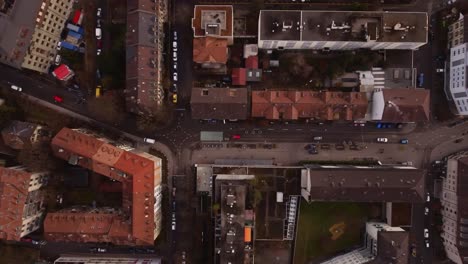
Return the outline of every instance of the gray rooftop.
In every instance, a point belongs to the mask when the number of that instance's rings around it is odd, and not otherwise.
[[[331,41],[357,41],[362,42],[366,41],[387,42],[426,42],[427,38],[427,30],[428,20],[427,13],[419,12],[381,12],[373,11],[367,12],[337,11],[292,11],[262,10],[260,14],[260,37],[262,40]]]

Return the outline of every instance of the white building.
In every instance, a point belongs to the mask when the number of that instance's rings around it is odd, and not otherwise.
[[[447,87],[446,92],[449,91],[450,92],[450,96],[453,100],[458,114],[461,115],[468,115],[468,102],[467,83],[466,76],[468,63],[467,60],[468,59],[467,52],[468,44],[466,43],[454,47],[450,49],[449,73]]]
[[[338,11],[286,10],[261,10],[259,15],[258,46],[263,49],[318,49],[341,50],[350,50],[363,48],[375,50],[388,49],[416,49],[427,43],[428,21],[428,13],[416,12],[382,12],[374,11],[366,12]]]
[[[441,210],[443,225],[442,224],[443,231],[441,235],[445,249],[446,254],[449,259],[458,264],[466,263],[468,260],[468,207],[465,205],[468,198],[467,194],[460,192],[460,187],[466,186],[468,177],[468,153],[458,153],[448,158],[446,174],[442,182],[442,192],[440,196],[442,208]]]
[[[40,228],[45,213],[44,206],[44,193],[41,188],[47,183],[48,172],[32,172],[21,166],[8,168],[0,167],[0,239],[16,241]]]
[[[357,264],[366,263],[377,258],[381,260],[391,259],[396,262],[376,262],[379,263],[401,263],[396,261],[401,258],[406,260],[408,256],[408,233],[403,229],[399,227],[391,227],[385,223],[373,222],[368,222],[366,225],[366,233],[364,237],[364,242],[362,247],[360,248],[338,256],[321,263],[324,264]],[[379,255],[379,248],[387,248],[387,246],[392,246],[395,250],[391,252],[399,253],[399,255],[385,255],[392,251],[386,250]]]
[[[44,0],[16,0],[10,5],[6,5],[0,11],[0,62],[4,63],[17,68],[26,68],[35,71],[46,73],[57,52],[56,46],[59,41],[62,30],[66,21],[70,15],[74,1]]]

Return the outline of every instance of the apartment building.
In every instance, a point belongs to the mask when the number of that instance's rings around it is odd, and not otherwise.
[[[442,233],[441,235],[445,249],[446,254],[449,259],[455,263],[460,264],[468,262],[468,208],[466,202],[468,198],[468,194],[465,189],[468,182],[468,152],[463,152],[450,156],[447,160],[447,167],[445,176],[442,181],[442,189],[440,197],[442,207],[441,211],[442,215]]]
[[[45,239],[53,241],[102,242],[126,245],[153,245],[161,229],[161,203],[162,199],[161,186],[161,159],[144,152],[139,151],[127,146],[122,145],[86,130],[64,128],[52,139],[52,148],[54,155],[73,165],[79,166],[111,179],[122,183],[122,206],[118,208],[95,208],[83,206],[68,208],[47,215],[44,225]]]
[[[461,44],[465,43],[465,28],[468,30],[468,26],[466,27],[465,27],[465,23],[467,23],[462,15],[461,15],[460,19],[455,22],[448,27],[448,48],[451,48]]]
[[[362,11],[357,12],[349,11],[326,11],[296,10],[261,10],[259,15],[258,32],[258,47],[264,49],[303,49],[350,50],[363,48],[375,50],[386,49],[417,49],[427,43],[428,21],[427,13],[418,12]]]
[[[167,20],[167,0],[137,0],[128,2],[126,52],[126,107],[127,111],[136,114],[149,114],[157,110],[162,104],[164,96],[164,90],[162,86],[162,76],[163,68],[162,57],[164,39],[163,28],[164,24]]]
[[[468,115],[468,104],[467,81],[467,69],[468,63],[467,61],[468,57],[467,55],[468,43],[464,43],[450,49],[450,55],[448,71],[449,71],[448,75],[446,78],[446,88],[445,90],[447,94],[453,101],[456,114],[461,115]]]
[[[35,231],[41,227],[45,212],[44,208],[45,194],[41,188],[47,183],[48,176],[48,172],[32,172],[21,165],[16,167],[0,167],[0,239],[18,241],[23,237]]]
[[[350,252],[338,256],[321,263],[324,264],[359,264],[366,263],[370,264],[391,263],[409,263],[409,233],[399,227],[393,227],[384,223],[374,222],[367,222],[364,237],[363,246]]]
[[[46,73],[57,52],[56,48],[65,22],[68,18],[72,9],[73,1],[47,0],[13,0],[0,11],[0,62],[7,64],[16,68],[24,68],[39,72]]]

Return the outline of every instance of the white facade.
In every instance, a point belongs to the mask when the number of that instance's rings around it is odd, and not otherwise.
[[[36,20],[36,25],[31,42],[21,67],[40,72],[46,73],[57,52],[56,48],[57,44],[60,40],[60,36],[66,20],[69,18],[73,5],[73,1],[50,0],[46,0],[42,2],[40,10],[37,15]]]
[[[464,43],[450,49],[450,57],[449,74],[448,83],[450,92],[459,115],[468,115],[468,98],[466,78],[467,68],[468,65],[467,60],[468,59],[467,52],[468,44]]]
[[[378,234],[379,231],[404,231],[404,229],[397,227],[392,227],[385,223],[375,222],[367,222],[366,225],[366,231],[364,245],[360,248],[347,253],[342,255],[340,255],[322,263],[323,264],[358,264],[365,263],[373,259],[377,256]]]
[[[441,235],[447,256],[449,259],[458,264],[462,264],[463,262],[456,247],[457,243],[457,216],[458,200],[457,193],[458,171],[458,157],[454,157],[447,160],[447,167],[446,176],[442,182],[442,192],[440,198],[442,207],[441,211],[443,224],[442,225],[443,231]]]

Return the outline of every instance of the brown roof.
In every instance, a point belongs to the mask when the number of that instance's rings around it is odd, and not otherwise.
[[[0,167],[0,239],[9,240],[19,240],[22,226],[23,211],[28,195],[28,191],[31,174],[25,171],[11,169]]]
[[[430,112],[429,108],[430,102],[430,90],[418,89],[396,88],[398,89],[383,89],[384,101],[385,105],[382,120],[386,122],[417,122],[428,121],[430,117]]]
[[[193,39],[193,61],[197,63],[219,63],[226,64],[228,56],[227,40],[213,37],[205,37],[201,38],[197,38]]]
[[[211,11],[219,11],[225,13],[225,29],[221,29],[220,36],[227,37],[232,37],[233,33],[233,7],[230,5],[196,5],[194,9],[194,16],[192,20],[192,25],[194,32],[194,37],[202,37],[206,35],[205,29],[205,25],[202,25],[202,12]]]
[[[310,170],[310,181],[311,185],[310,194],[310,200],[337,201],[374,202],[406,202],[415,203],[424,201],[424,171],[417,169],[370,168],[314,168]]]
[[[162,19],[154,15],[155,9],[160,1],[146,0],[139,0],[135,1],[129,1],[127,20],[126,49],[126,85],[125,94],[127,111],[134,113],[140,113],[151,112],[156,103],[162,100],[162,91],[158,89],[161,76],[161,65],[158,64],[158,59],[161,55],[158,52],[158,42],[159,38],[158,19]]]
[[[236,89],[232,88],[192,88],[191,102],[192,118],[197,119],[246,119],[248,115],[248,92],[246,88],[240,88]]]
[[[262,117],[268,119],[276,119],[295,120],[299,118],[313,118],[321,120],[354,120],[364,118],[367,111],[368,101],[365,93],[355,92],[335,92],[291,91],[280,90],[276,91],[252,91],[252,117]]]
[[[85,131],[72,130],[68,128],[64,128],[52,139],[52,148],[55,155],[65,160],[73,159],[74,155],[78,155],[78,165],[123,183],[123,204],[122,208],[125,214],[130,215],[132,219],[130,224],[131,230],[130,236],[132,241],[138,244],[153,244],[155,237],[154,230],[160,228],[155,226],[154,219],[157,214],[153,212],[153,206],[155,202],[154,193],[155,187],[159,186],[161,180],[160,167],[160,159],[145,153],[141,153],[136,151],[126,151],[117,147],[102,139],[97,139],[95,135],[89,134],[85,134]],[[73,230],[65,228],[61,233],[73,233]],[[128,225],[117,225],[116,227],[120,226],[126,230]],[[48,214],[47,218],[54,216],[54,214]],[[120,243],[117,237],[115,243]],[[124,232],[115,230],[114,233]],[[45,230],[52,230],[45,226]],[[107,234],[112,239],[112,234]],[[61,232],[53,231],[57,233]]]
[[[5,144],[14,149],[22,149],[26,146],[30,146],[32,142],[31,141],[31,137],[34,133],[38,126],[39,125],[26,122],[16,121],[12,121],[10,125],[3,129],[1,132]]]
[[[378,242],[377,249],[377,257],[373,260],[367,263],[370,264],[380,264],[384,263],[393,264],[405,264],[409,262],[408,260],[410,256],[409,247],[409,233],[405,231],[379,231],[377,241]]]

